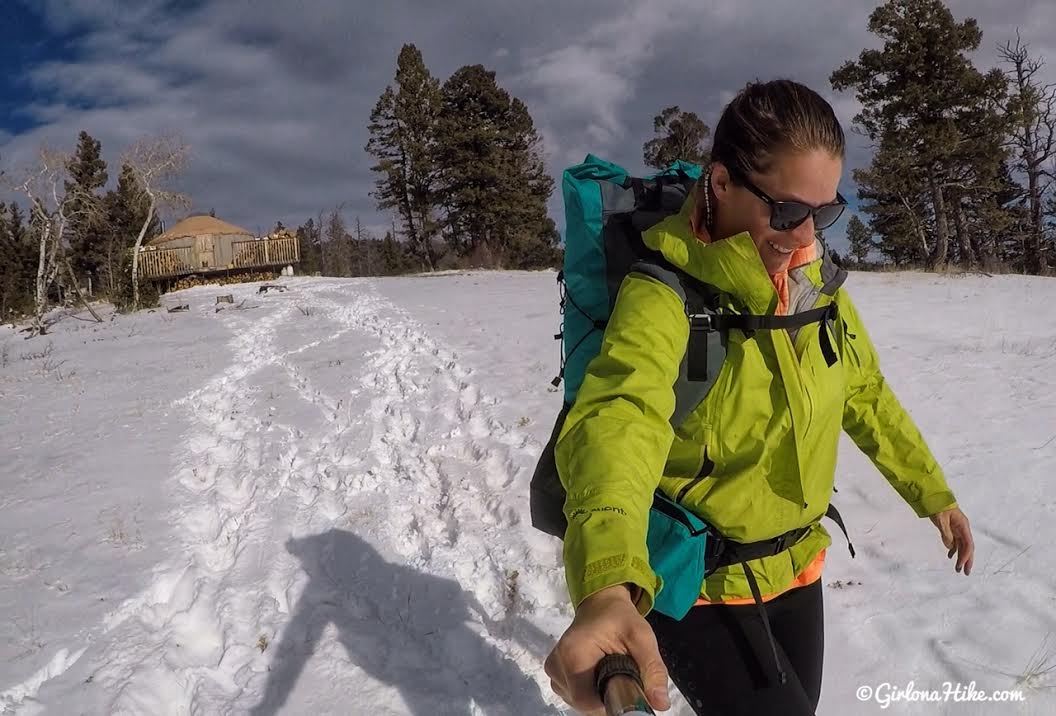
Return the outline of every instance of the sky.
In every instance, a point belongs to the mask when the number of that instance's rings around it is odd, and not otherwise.
[[[851,93],[835,93],[827,81],[832,71],[878,41],[866,29],[875,0],[671,0],[649,3],[609,0],[514,2],[478,0],[364,2],[335,0],[227,0],[220,2],[157,0],[0,0],[0,169],[15,171],[31,162],[42,144],[71,151],[82,128],[100,140],[115,183],[121,150],[143,136],[177,131],[191,147],[190,162],[177,187],[192,197],[192,214],[209,212],[254,231],[268,231],[278,220],[291,227],[339,205],[350,223],[358,217],[367,230],[384,231],[392,216],[378,212],[370,195],[375,177],[366,151],[368,118],[380,94],[393,82],[397,55],[404,42],[416,44],[430,69],[442,82],[462,65],[479,63],[496,72],[498,83],[526,103],[542,138],[547,165],[559,188],[561,170],[592,153],[622,164],[635,173],[644,172],[642,144],[652,136],[652,118],[670,104],[697,113],[713,128],[724,104],[749,80],[788,77],[806,83],[828,97],[849,134],[848,154],[841,191],[856,205],[851,169],[869,164],[869,147],[850,127],[858,106]],[[1046,0],[950,0],[955,18],[976,17],[985,34],[975,61],[983,69],[998,65],[996,46],[1015,37],[1017,26],[1034,54],[1056,61],[1056,4]],[[827,235],[839,249],[848,213]],[[558,190],[549,205],[560,228],[564,222]],[[1046,79],[1056,82],[1056,63],[1044,69]]]

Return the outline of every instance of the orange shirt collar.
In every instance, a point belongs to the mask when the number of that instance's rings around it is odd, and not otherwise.
[[[769,275],[778,296],[778,304],[775,315],[786,315],[789,307],[789,294],[787,270],[774,274]],[[694,236],[703,243],[708,244],[712,242],[712,238],[705,224],[703,207],[694,206],[689,215],[690,228]],[[789,265],[790,269],[795,268],[811,263],[817,259],[817,241],[804,248],[798,250],[792,255]]]

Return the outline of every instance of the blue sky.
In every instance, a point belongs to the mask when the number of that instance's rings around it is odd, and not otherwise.
[[[0,167],[12,172],[31,162],[40,144],[70,150],[81,128],[100,138],[115,181],[120,151],[142,136],[177,131],[191,146],[190,164],[177,187],[191,196],[196,213],[215,208],[219,216],[253,230],[268,230],[278,219],[290,226],[342,204],[346,218],[380,232],[390,222],[369,197],[374,179],[365,149],[369,112],[394,74],[400,45],[413,41],[441,82],[463,64],[480,63],[497,72],[499,83],[526,102],[544,141],[547,164],[553,176],[591,152],[642,173],[641,146],[651,136],[653,115],[671,103],[696,112],[712,127],[724,103],[748,80],[786,76],[805,82],[829,97],[847,130],[858,107],[852,96],[832,92],[826,80],[834,69],[875,41],[865,27],[875,2],[863,0],[670,0],[655,4],[617,0],[517,3],[471,0],[368,3],[337,0],[228,0],[212,2],[149,0],[0,0]],[[985,35],[976,62],[986,68],[996,65],[996,44],[1014,36],[1017,25],[1034,52],[1056,61],[1056,4],[1048,0],[953,0],[949,4],[957,18],[977,17]],[[851,169],[869,162],[864,140],[848,131],[850,143],[842,191],[854,202]],[[840,249],[845,219],[827,234]],[[560,197],[551,199],[551,213],[562,224]],[[1056,82],[1052,64],[1046,76]]]
[[[34,128],[39,124],[20,109],[34,101],[34,92],[25,79],[30,67],[54,57],[60,57],[61,49],[51,44],[52,39],[61,41],[61,36],[51,33],[40,16],[16,2],[4,3],[0,25],[0,65],[4,70],[0,75],[0,130],[8,135],[20,134]]]

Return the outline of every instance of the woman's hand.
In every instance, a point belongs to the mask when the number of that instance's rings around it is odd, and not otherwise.
[[[574,619],[545,662],[545,673],[550,677],[553,690],[579,712],[591,712],[604,708],[599,695],[594,692],[594,677],[596,666],[606,654],[629,654],[639,665],[647,698],[654,709],[667,710],[670,706],[667,690],[668,673],[660,655],[655,636],[649,624],[639,613],[633,602],[627,585],[615,585],[591,595],[581,603]]]
[[[957,557],[955,570],[959,572],[963,571],[966,576],[970,574],[974,557],[974,542],[968,519],[960,509],[955,507],[930,516],[932,522],[940,532],[943,543],[948,550],[948,558],[952,558],[956,553]]]

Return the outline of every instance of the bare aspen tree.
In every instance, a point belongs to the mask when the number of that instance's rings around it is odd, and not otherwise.
[[[132,170],[141,188],[148,198],[147,212],[133,248],[132,273],[133,297],[133,309],[139,309],[139,253],[148,228],[156,215],[162,208],[175,209],[188,206],[190,202],[185,195],[166,189],[166,185],[181,174],[188,158],[189,146],[175,135],[145,137],[133,145],[123,154],[122,159]]]
[[[48,306],[49,292],[60,272],[69,265],[65,254],[68,228],[72,222],[81,219],[95,219],[98,208],[94,202],[84,201],[77,187],[67,191],[65,185],[68,171],[69,155],[41,147],[36,165],[22,171],[18,179],[5,181],[10,188],[28,199],[31,215],[39,230],[39,242],[38,261],[34,289],[34,314],[32,328],[32,335],[43,335],[47,329],[44,319]],[[71,270],[70,276],[78,296],[97,321],[101,319],[84,297]]]

